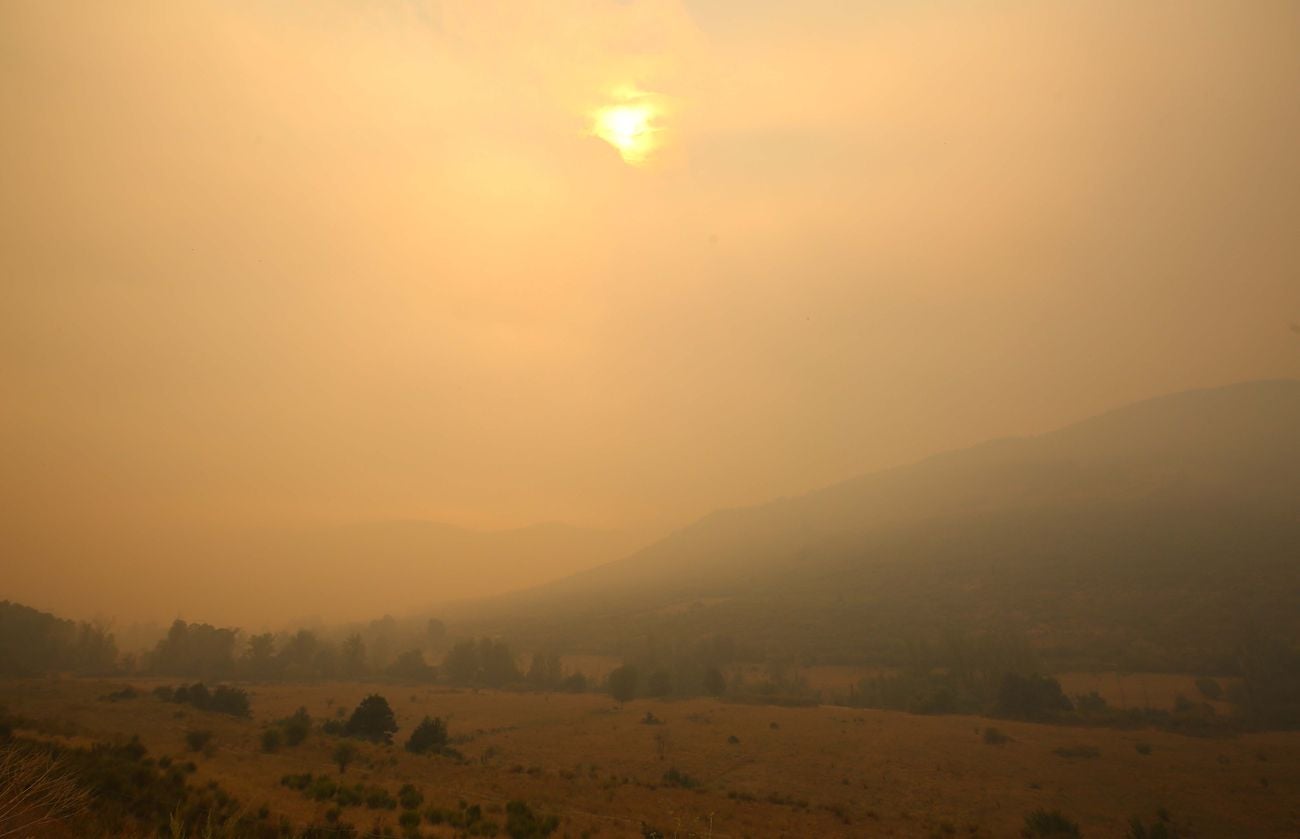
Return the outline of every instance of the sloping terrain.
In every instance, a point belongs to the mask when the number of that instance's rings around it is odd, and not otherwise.
[[[887,658],[905,639],[948,631],[1014,629],[1061,656],[1081,655],[1118,665],[1136,659],[1148,666],[1178,666],[1178,657],[1228,656],[1244,631],[1295,637],[1300,620],[1291,604],[1300,601],[1300,381],[1268,381],[1186,393],[1141,402],[1039,437],[1000,440],[757,507],[718,512],[635,554],[543,587],[481,605],[474,619],[483,627],[549,643],[612,650],[624,641],[658,633],[689,637],[723,633],[771,652],[818,658]]]

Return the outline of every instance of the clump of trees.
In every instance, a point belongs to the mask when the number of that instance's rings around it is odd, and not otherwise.
[[[513,651],[505,642],[484,637],[478,640],[462,640],[452,647],[442,665],[442,671],[452,683],[479,685],[498,688],[523,681]]]
[[[1007,673],[1002,677],[994,709],[999,716],[1035,720],[1047,719],[1073,709],[1073,705],[1064,694],[1057,679],[1034,674],[1026,675]]]
[[[145,672],[196,677],[205,680],[240,678],[260,681],[334,679],[368,679],[376,677],[415,682],[432,682],[438,674],[425,658],[428,652],[439,653],[444,642],[445,627],[435,619],[420,627],[400,623],[387,616],[338,635],[323,634],[304,628],[292,632],[245,634],[235,627],[216,627],[202,623],[173,622],[167,634],[141,662]]]
[[[639,696],[650,697],[721,695],[729,688],[722,670],[736,659],[736,647],[730,636],[716,635],[689,641],[678,638],[647,638],[625,651],[624,664],[606,677],[606,689],[618,701],[626,701]]]
[[[219,685],[210,691],[202,682],[187,686],[183,684],[175,688],[161,687],[155,689],[155,695],[164,700],[184,704],[188,704],[201,710],[241,717],[247,717],[251,715],[249,696],[245,690],[231,686]]]
[[[70,671],[88,673],[105,673],[116,669],[117,649],[113,636],[105,629],[85,622],[74,622],[6,600],[0,602],[0,675],[13,676],[28,675],[50,671]]]
[[[411,649],[399,655],[395,661],[386,669],[387,676],[391,679],[407,682],[425,683],[434,681],[438,670],[425,662],[423,652],[418,649]]]

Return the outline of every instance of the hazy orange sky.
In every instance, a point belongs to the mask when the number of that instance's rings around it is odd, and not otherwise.
[[[81,614],[110,612],[125,575],[176,564],[174,545],[217,529],[416,518],[490,529],[551,520],[655,535],[718,507],[758,502],[995,436],[1039,432],[1143,396],[1245,379],[1300,376],[1300,199],[1300,3],[1280,2],[871,2],[867,0],[486,0],[333,2],[5,0],[0,14],[0,596]],[[596,134],[592,114],[626,101],[652,108],[644,165],[632,166]],[[142,609],[188,608],[163,588]]]

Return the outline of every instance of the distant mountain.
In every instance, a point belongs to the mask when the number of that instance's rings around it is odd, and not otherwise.
[[[1134,609],[1152,634],[1185,635],[1159,640],[1165,655],[1201,655],[1233,621],[1281,619],[1292,632],[1300,621],[1300,436],[1300,381],[1255,382],[1146,400],[1041,436],[1000,440],[854,479],[800,497],[715,513],[637,553],[520,595],[499,599],[480,613],[485,625],[548,642],[602,647],[650,633],[700,635],[725,631],[762,647],[805,656],[851,658],[946,627],[1009,625],[1044,637],[1062,653],[1070,644],[1125,644],[1142,639],[1140,631],[1116,630],[1115,610]]]
[[[279,623],[356,620],[426,611],[433,603],[483,597],[534,586],[610,561],[638,547],[637,537],[622,532],[585,529],[551,522],[507,530],[473,530],[429,521],[388,521],[308,528],[244,531],[186,544],[183,549],[189,558],[184,571],[196,593],[190,600],[203,606],[183,617],[258,627],[258,616],[279,615]]]

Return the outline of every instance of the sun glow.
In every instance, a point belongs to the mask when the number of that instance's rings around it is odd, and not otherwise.
[[[624,161],[633,166],[643,166],[661,143],[660,134],[662,130],[656,123],[662,112],[645,93],[631,91],[622,93],[615,97],[624,101],[598,108],[592,115],[593,121],[591,133],[607,142],[617,150]]]

